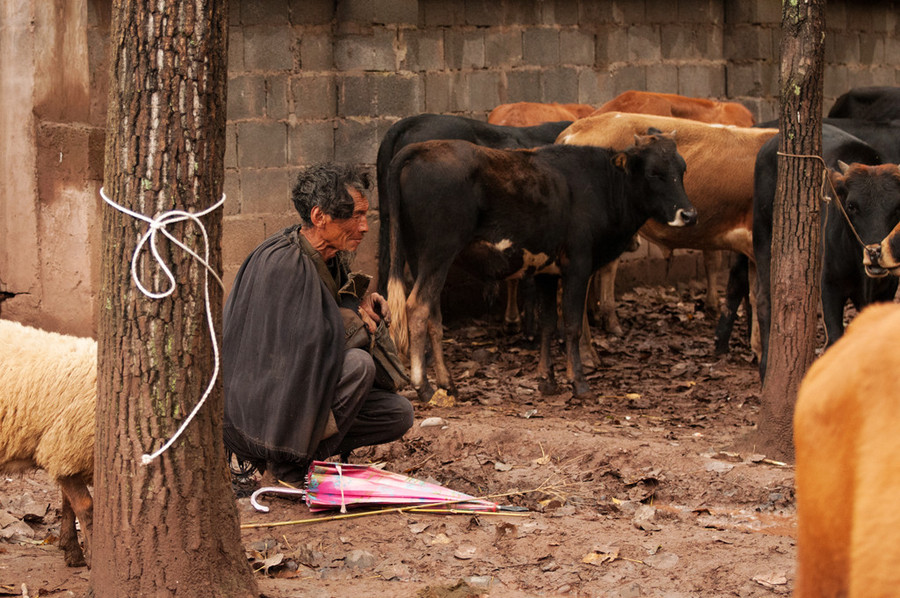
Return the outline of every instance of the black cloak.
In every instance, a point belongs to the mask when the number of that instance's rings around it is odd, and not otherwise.
[[[251,253],[240,268],[225,306],[224,316],[223,369],[225,400],[224,436],[226,446],[241,458],[261,465],[260,461],[303,462],[310,459],[324,436],[344,358],[344,325],[332,290],[325,284],[308,252],[313,251],[301,234],[298,225],[271,236]]]

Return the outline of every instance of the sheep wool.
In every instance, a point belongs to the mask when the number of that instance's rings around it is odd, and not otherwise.
[[[93,455],[97,382],[97,343],[93,340],[44,331],[7,320],[0,320],[0,431],[0,471],[21,471],[34,467],[44,469],[55,479],[65,476],[79,475],[90,484],[93,476]]]

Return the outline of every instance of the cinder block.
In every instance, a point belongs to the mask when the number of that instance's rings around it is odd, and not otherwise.
[[[528,29],[523,32],[523,60],[525,64],[544,66],[560,65],[560,54],[559,31],[555,29],[544,28],[542,29]]]
[[[226,147],[224,159],[224,167],[227,169],[237,167],[237,150],[236,127],[232,122],[226,122]]]
[[[830,64],[826,63],[824,67],[823,88],[823,94],[826,99],[824,103],[826,114],[836,98],[849,90],[849,76],[847,67],[843,65]]]
[[[385,29],[377,29],[368,35],[346,35],[336,39],[334,47],[334,62],[337,70],[346,71],[355,70],[378,71],[392,71],[396,69],[397,60],[393,47],[397,32]]]
[[[338,78],[338,117],[357,117],[372,116],[376,115],[375,96],[375,91],[372,87],[373,83],[371,74],[362,74],[358,75],[346,75]]]
[[[591,66],[594,64],[595,52],[595,37],[593,33],[576,30],[561,30],[559,34],[560,62],[564,65],[574,65]]]
[[[645,71],[647,90],[662,93],[677,93],[678,87],[678,76],[677,69],[668,64],[651,64],[646,67]]]
[[[446,68],[454,70],[460,69],[485,68],[485,51],[484,34],[482,30],[469,31],[447,30],[444,35],[445,56]]]
[[[346,21],[367,24],[415,24],[418,20],[418,3],[414,0],[344,0],[338,4],[337,17],[339,21]]]
[[[238,164],[240,168],[261,168],[282,167],[286,165],[286,124],[268,121],[249,121],[237,124],[237,146]]]
[[[259,26],[244,27],[244,68],[249,71],[290,71],[294,69],[293,54],[294,37],[291,28],[287,26]]]
[[[223,266],[240,266],[250,253],[266,238],[264,225],[258,216],[242,216],[225,217],[223,221],[222,244],[222,258]]]
[[[725,23],[730,24],[780,24],[782,20],[782,5],[781,0],[757,0],[750,2],[743,0],[724,0],[724,15]],[[825,23],[833,23],[830,15]],[[827,8],[831,8],[831,2]]]
[[[239,26],[229,26],[228,56],[228,67],[229,73],[237,73],[245,71],[243,59],[244,50],[243,39],[243,29]]]
[[[289,4],[283,0],[255,0],[252,2],[241,2],[241,22],[244,26],[255,25],[285,25],[289,23]]]
[[[228,79],[227,99],[227,119],[232,120],[238,120],[261,117],[264,113],[266,101],[265,77],[261,75],[243,75],[245,76],[232,77]]]
[[[485,67],[490,68],[506,68],[521,65],[523,57],[522,30],[516,29],[506,30],[504,29],[487,31],[484,36],[485,54]]]
[[[469,100],[469,109],[475,111],[489,111],[501,103],[500,98],[500,75],[499,71],[475,71],[468,74],[470,99]]]
[[[657,61],[661,59],[661,51],[660,30],[658,26],[652,25],[648,26],[642,25],[628,28],[628,57],[629,61]]]
[[[337,88],[334,77],[330,75],[303,75],[291,77],[291,92],[293,103],[293,114],[300,119],[319,119],[330,118],[336,116],[337,98]]]
[[[886,33],[886,10],[893,7],[888,3],[854,3],[852,9],[847,11],[847,30],[852,31],[858,31],[870,33]]]
[[[632,90],[647,90],[646,75],[646,67],[642,66],[625,66],[615,70],[611,74],[611,84],[615,91],[615,95],[619,95],[625,91]]]
[[[240,182],[242,199],[241,210],[242,215],[286,212],[293,208],[290,199],[291,176],[285,168],[248,169],[241,169]]]
[[[885,64],[885,48],[884,39],[881,35],[873,34],[864,34],[859,37],[860,51],[860,61],[862,64],[875,66],[876,65]]]
[[[289,154],[288,163],[293,166],[301,166],[334,160],[334,122],[330,121],[302,122],[290,127],[288,134],[288,150]]]
[[[579,14],[579,10],[578,3],[567,0],[548,0],[540,4],[540,24],[547,25],[572,26],[578,24]],[[528,5],[532,3],[515,3],[516,6],[521,5]]]
[[[610,77],[607,72],[590,69],[584,69],[578,72],[578,102],[592,105],[598,107],[614,97],[609,81]]]
[[[675,59],[696,58],[701,57],[695,44],[696,38],[691,27],[685,27],[678,25],[672,25],[660,28],[660,54],[663,59]]]
[[[308,32],[304,32],[300,35],[299,44],[300,51],[299,58],[299,63],[301,71],[307,72],[312,71],[330,71],[334,65],[334,61],[332,39],[331,35]]]
[[[608,65],[619,62],[626,62],[628,59],[628,46],[629,40],[626,28],[615,26],[604,26],[598,30],[597,34],[596,57],[597,65]]]
[[[426,73],[425,78],[425,108],[426,112],[441,113],[448,112],[450,105],[450,74],[445,72],[439,72],[435,73]]]
[[[289,0],[290,20],[293,25],[326,25],[330,24],[335,14],[335,2],[332,0]]]
[[[496,0],[466,0],[464,3],[465,15],[465,24],[471,26],[482,26],[486,27],[499,26],[502,22],[503,11]]]
[[[885,46],[884,50],[885,54],[884,58],[885,64],[892,65],[896,65],[900,64],[900,38],[893,36],[887,36],[885,40]],[[899,69],[894,71],[900,73]]]
[[[754,62],[747,64],[729,64],[726,68],[726,77],[727,97],[765,97],[778,93],[777,86],[778,71],[774,65],[760,62]]]
[[[339,122],[335,134],[335,161],[346,162],[360,164],[374,164],[376,160],[377,148],[379,143],[377,121],[370,119],[347,119]]]
[[[706,24],[721,25],[724,20],[724,9],[720,0],[678,0],[677,8],[678,22],[683,23]]]
[[[449,27],[464,24],[465,18],[464,4],[456,2],[448,2],[445,0],[419,0],[420,12],[425,27]]]
[[[724,65],[684,65],[678,67],[679,79],[679,94],[696,97],[725,97],[725,86]]]
[[[780,42],[780,33],[777,39],[773,36],[773,29],[749,26],[741,26],[730,29],[730,34],[725,37],[724,48],[725,56],[732,59],[743,60],[766,60],[773,58],[773,50]]]
[[[444,65],[444,34],[442,29],[434,30],[414,30],[400,30],[399,34],[400,46],[405,49],[405,55],[400,63],[400,68],[416,72],[441,70]]]
[[[239,172],[235,169],[225,168],[223,190],[226,196],[226,201],[223,208],[223,214],[226,218],[240,213],[241,204],[240,181]]]
[[[266,78],[266,110],[265,114],[269,119],[278,120],[287,120],[289,113],[288,105],[289,89],[289,77],[286,73],[278,75],[272,75]]]
[[[450,73],[449,81],[450,85],[449,92],[449,111],[456,113],[465,113],[470,111],[470,107],[469,100],[471,96],[469,86],[468,73],[456,71]]]
[[[645,11],[645,24],[651,24],[666,25],[678,23],[678,7],[670,0],[646,0]]]
[[[847,33],[839,32],[833,32],[831,36],[826,36],[825,45],[825,60],[827,63],[848,64],[858,64],[860,61],[860,43],[859,34],[852,32]]]
[[[627,25],[638,24],[646,22],[645,0],[618,0],[614,2],[615,8],[619,13],[619,21]]]
[[[507,92],[506,102],[510,103],[522,101],[538,102],[542,101],[540,74],[538,70],[514,70],[507,73]]]
[[[577,69],[569,67],[560,67],[558,68],[548,69],[541,71],[541,81],[542,97],[544,102],[558,102],[563,103],[574,102],[577,97],[578,91],[578,73]]]
[[[373,116],[394,116],[401,117],[424,112],[424,84],[421,76],[396,73],[388,74],[373,74],[368,77],[370,84],[370,89],[374,88],[377,100],[377,110]]]
[[[545,7],[547,2],[526,2],[514,0],[515,1],[503,3],[504,14],[503,21],[505,25],[524,27],[539,25],[542,21],[540,12],[542,3]],[[572,5],[576,4],[567,0],[562,0],[563,2]],[[499,8],[498,3],[494,2],[495,8]]]

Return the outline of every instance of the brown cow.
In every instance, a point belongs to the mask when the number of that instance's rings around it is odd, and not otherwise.
[[[589,116],[593,116],[611,112],[623,112],[649,114],[682,118],[709,123],[727,124],[744,127],[752,127],[756,122],[751,112],[740,103],[714,100],[662,93],[631,90],[623,93],[604,104]]]
[[[798,534],[797,573],[794,596],[800,598],[835,596],[854,598],[896,596],[900,587],[900,513],[895,504],[900,487],[900,386],[896,383],[900,372],[900,353],[895,349],[900,332],[900,306],[892,303],[867,307],[850,324],[845,335],[812,364],[801,385],[794,413]]]
[[[690,120],[641,114],[608,113],[577,120],[560,134],[556,143],[610,147],[617,150],[628,146],[635,134],[652,128],[676,132],[678,150],[686,160],[685,190],[698,211],[698,221],[695,227],[667,230],[650,221],[640,229],[640,234],[665,249],[731,250],[747,255],[753,264],[752,225],[753,172],[757,153],[764,143],[778,133],[777,129],[749,128],[706,124]],[[599,271],[599,316],[608,323],[607,329],[618,327],[613,289],[616,268],[614,263]],[[758,342],[758,331],[754,326],[754,338]]]
[[[588,115],[595,110],[594,106],[583,104],[571,103],[567,104],[553,103],[518,102],[514,103],[497,105],[488,116],[488,123],[497,125],[522,127],[538,125],[546,122],[567,121],[573,121]]]

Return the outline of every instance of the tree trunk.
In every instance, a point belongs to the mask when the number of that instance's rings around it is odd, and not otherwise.
[[[220,379],[190,425],[168,451],[144,466],[140,457],[159,448],[170,438],[205,393],[214,369],[213,346],[207,320],[204,290],[206,268],[160,234],[160,256],[176,280],[175,292],[158,300],[142,294],[131,279],[131,257],[148,224],[109,206],[104,206],[99,339],[99,387],[95,457],[95,504],[91,591],[96,597],[175,596],[257,597],[257,587],[240,542],[239,522],[222,442],[223,395]],[[227,13],[225,0],[114,0],[113,51],[106,147],[105,192],[115,203],[149,218],[170,210],[202,211],[217,203],[222,193],[224,168]],[[149,291],[164,292],[170,283],[148,251],[142,251],[135,273]],[[175,238],[202,257],[206,249],[200,226],[185,220],[166,228]],[[201,219],[210,237],[210,266],[221,274],[220,246],[222,213],[220,208]],[[209,276],[209,308],[220,336],[222,293],[214,277]]]
[[[778,176],[773,218],[771,283],[772,297],[772,313],[766,378],[763,386],[758,426],[752,437],[756,450],[775,458],[793,460],[792,424],[794,404],[801,379],[815,357],[821,263],[820,238],[820,209],[823,162],[813,156],[821,156],[822,93],[825,22],[825,0],[808,0],[804,2],[784,2],[781,49],[781,108],[779,127],[782,133],[779,149]]]

